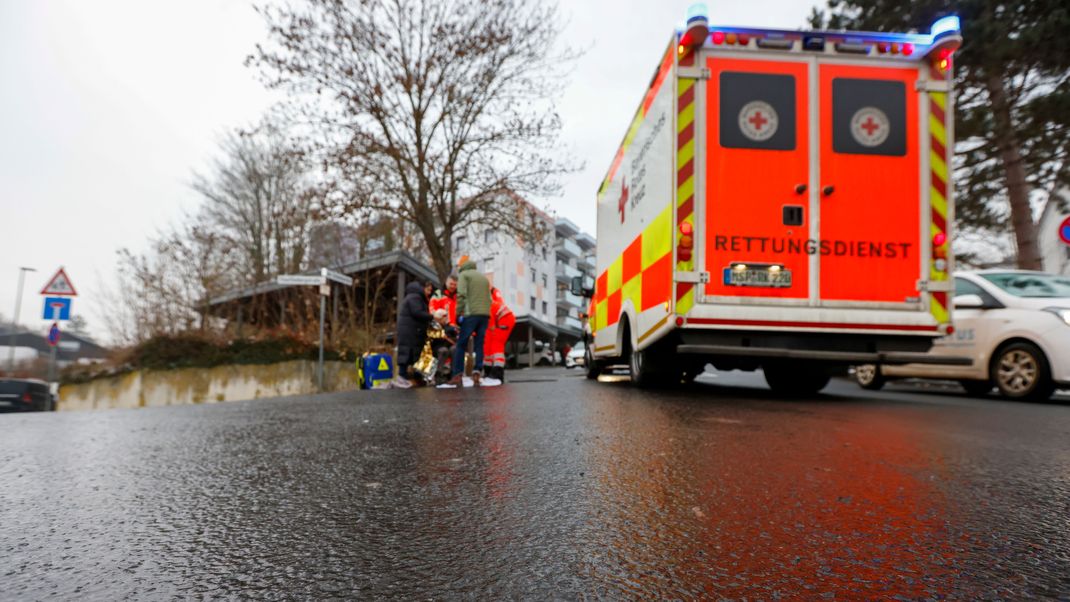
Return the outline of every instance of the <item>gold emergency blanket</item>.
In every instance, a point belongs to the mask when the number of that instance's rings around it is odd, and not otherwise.
[[[433,383],[435,379],[435,374],[438,368],[438,362],[433,351],[433,344],[435,341],[448,338],[443,328],[434,321],[428,326],[426,341],[419,358],[413,366],[413,370],[414,374],[419,376],[425,383]]]

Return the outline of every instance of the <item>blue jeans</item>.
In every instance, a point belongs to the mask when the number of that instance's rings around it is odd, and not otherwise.
[[[489,316],[464,316],[454,352],[451,369],[451,377],[463,373],[465,356],[468,340],[474,333],[475,359],[474,370],[482,372],[484,357],[484,340],[489,321]]]

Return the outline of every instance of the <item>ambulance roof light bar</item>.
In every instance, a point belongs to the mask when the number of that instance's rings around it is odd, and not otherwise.
[[[850,31],[807,31],[723,26],[709,27],[705,4],[697,3],[689,6],[687,25],[678,29],[678,36],[682,47],[693,48],[697,46],[695,38],[700,31],[696,26],[701,25],[708,33],[703,42],[712,42],[712,45],[749,46],[750,39],[756,40],[756,45],[762,49],[824,51],[826,41],[837,52],[868,54],[871,49],[881,54],[922,57],[927,55],[937,47],[956,46],[955,40],[961,43],[960,31],[961,25],[959,17],[952,15],[942,17],[933,23],[928,34]]]

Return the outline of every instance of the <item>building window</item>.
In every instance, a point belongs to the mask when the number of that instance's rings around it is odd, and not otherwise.
[[[454,241],[454,250],[457,251],[461,250],[465,247],[466,241],[466,236],[457,236]]]
[[[544,287],[548,287],[548,277],[546,274],[542,274],[542,286]]]
[[[530,301],[530,307],[531,311],[535,311],[536,309],[536,305],[537,301],[535,296],[531,296]]]
[[[489,244],[496,241],[496,230],[488,228],[484,233],[484,243]]]
[[[548,258],[548,251],[547,247],[543,246],[541,249],[541,253],[543,260],[547,260]]]
[[[532,268],[530,270],[531,281],[532,283],[536,283],[537,279],[536,269]]]
[[[548,302],[543,300],[542,305],[542,312],[544,315],[548,314]]]

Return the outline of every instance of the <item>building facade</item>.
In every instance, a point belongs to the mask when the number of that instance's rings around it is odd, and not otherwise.
[[[453,242],[453,255],[456,259],[466,254],[502,293],[506,302],[517,318],[517,326],[510,340],[519,364],[528,363],[533,357],[540,358],[539,349],[562,351],[582,336],[584,304],[582,299],[568,291],[572,276],[594,273],[594,238],[584,233],[570,220],[554,217],[521,200],[536,218],[541,236],[523,240],[504,229],[473,225],[455,236]]]

